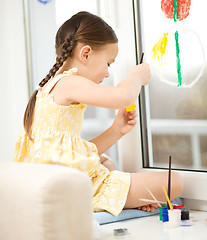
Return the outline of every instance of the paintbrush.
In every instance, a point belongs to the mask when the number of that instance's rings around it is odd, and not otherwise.
[[[171,210],[173,211],[172,205],[170,201],[164,186],[163,185],[163,189],[168,202]]]
[[[156,203],[159,204],[157,203],[162,204],[166,205],[166,202],[161,201],[157,200],[158,201],[153,200],[140,198],[139,200],[142,201],[147,202]],[[177,206],[177,204],[170,203],[173,205],[171,206]]]
[[[170,201],[171,187],[171,156],[169,156],[169,164],[168,179],[168,195]],[[168,203],[167,202],[167,207],[169,210],[170,207]]]
[[[143,179],[139,179],[149,193],[152,197],[157,203],[160,208],[161,206],[160,204],[155,197],[150,190],[145,184],[142,180]]]
[[[142,53],[140,61],[140,64],[144,63],[143,62],[144,53]]]

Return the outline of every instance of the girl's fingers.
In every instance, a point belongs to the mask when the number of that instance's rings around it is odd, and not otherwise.
[[[129,116],[128,119],[131,120],[135,119],[137,116]]]
[[[137,121],[136,119],[132,119],[134,120],[129,120],[128,123],[130,125],[136,125]]]
[[[158,206],[159,205],[155,203],[155,204],[146,205],[141,207],[138,207],[138,211],[139,210],[150,212],[154,212],[155,210]]]
[[[158,204],[156,203],[154,203],[149,205],[153,206],[151,207],[157,208],[158,206]]]
[[[134,112],[129,112],[128,117],[130,119],[136,118],[137,116],[137,115],[136,111],[132,111]]]
[[[149,206],[147,206],[147,211],[150,212],[151,211],[151,207]]]

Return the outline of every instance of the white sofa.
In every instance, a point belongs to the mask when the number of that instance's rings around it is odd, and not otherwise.
[[[93,240],[93,218],[92,195],[92,186],[89,178],[86,174],[74,169],[58,165],[36,164],[20,163],[0,161],[0,239],[3,240],[87,240]]]

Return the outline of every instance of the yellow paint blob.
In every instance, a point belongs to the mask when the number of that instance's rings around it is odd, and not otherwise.
[[[162,37],[161,37],[157,43],[153,48],[152,51],[154,60],[156,61],[156,59],[161,66],[162,64],[162,60],[163,56],[165,53],[168,42],[168,37],[169,33],[164,33]]]
[[[134,102],[133,104],[125,109],[127,111],[134,111],[136,108],[136,106]]]

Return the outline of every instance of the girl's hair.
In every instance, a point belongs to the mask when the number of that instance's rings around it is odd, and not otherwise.
[[[63,64],[69,57],[73,56],[74,50],[78,43],[83,43],[91,46],[91,48],[96,49],[101,47],[106,44],[119,42],[113,30],[104,20],[97,16],[87,12],[80,12],[75,14],[60,27],[56,35],[56,46],[55,44],[56,52],[56,62],[50,70],[46,76],[39,84],[40,87],[43,87],[56,73]],[[29,138],[32,140],[31,131],[31,127],[33,122],[34,114],[34,110],[36,101],[36,97],[38,90],[35,90],[30,98],[24,114],[24,128]]]

